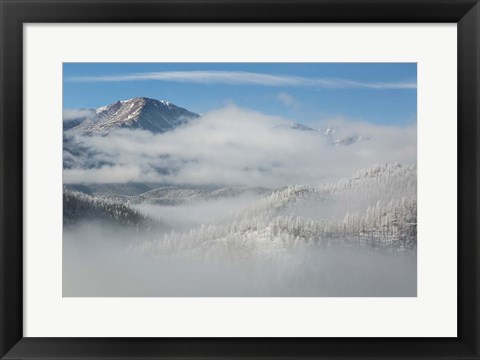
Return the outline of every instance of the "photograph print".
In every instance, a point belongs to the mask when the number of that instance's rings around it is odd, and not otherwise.
[[[63,297],[417,297],[417,65],[413,63],[63,63],[63,250],[62,289]]]

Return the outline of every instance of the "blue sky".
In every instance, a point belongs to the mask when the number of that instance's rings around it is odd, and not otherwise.
[[[204,113],[231,104],[307,124],[334,117],[339,117],[379,124],[406,126],[416,123],[417,103],[417,68],[415,63],[63,63],[63,109],[95,108],[132,97],[147,97],[169,101],[195,112]]]

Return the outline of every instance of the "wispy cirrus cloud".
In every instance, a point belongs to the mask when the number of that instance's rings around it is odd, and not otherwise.
[[[241,85],[254,85],[278,87],[283,86],[312,87],[334,89],[343,89],[347,88],[358,89],[376,89],[380,90],[397,89],[416,89],[416,82],[407,80],[395,82],[367,82],[338,78],[313,78],[280,74],[271,74],[241,71],[164,71],[160,72],[151,72],[94,76],[80,76],[70,77],[65,80],[75,82],[114,82],[137,81],[161,81],[191,83],[216,84]]]

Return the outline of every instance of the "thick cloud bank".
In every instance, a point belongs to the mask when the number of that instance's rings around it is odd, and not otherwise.
[[[106,136],[82,136],[73,132],[68,137],[68,144],[64,150],[64,183],[158,182],[180,184],[215,184],[278,187],[293,184],[315,185],[322,181],[349,175],[358,169],[381,163],[401,162],[406,163],[416,163],[416,125],[405,127],[389,127],[345,120],[325,121],[316,125],[319,131],[307,131],[290,128],[288,120],[231,106],[206,114],[187,125],[162,134],[153,134],[147,131],[125,129],[113,131]],[[335,145],[333,136],[326,136],[324,132],[330,125],[336,128],[334,135],[337,139],[350,138],[354,139],[353,143]]]

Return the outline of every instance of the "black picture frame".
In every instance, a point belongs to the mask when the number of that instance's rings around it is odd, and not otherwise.
[[[1,23],[0,154],[0,272],[0,358],[5,359],[112,359],[117,358],[158,359],[228,359],[319,358],[438,359],[479,359],[479,302],[479,201],[480,59],[480,5],[478,0],[293,0],[138,0],[111,1],[105,0],[0,0]],[[23,23],[97,23],[205,22],[330,23],[334,22],[377,23],[458,23],[458,276],[458,336],[454,338],[27,338],[23,337],[23,126]]]

